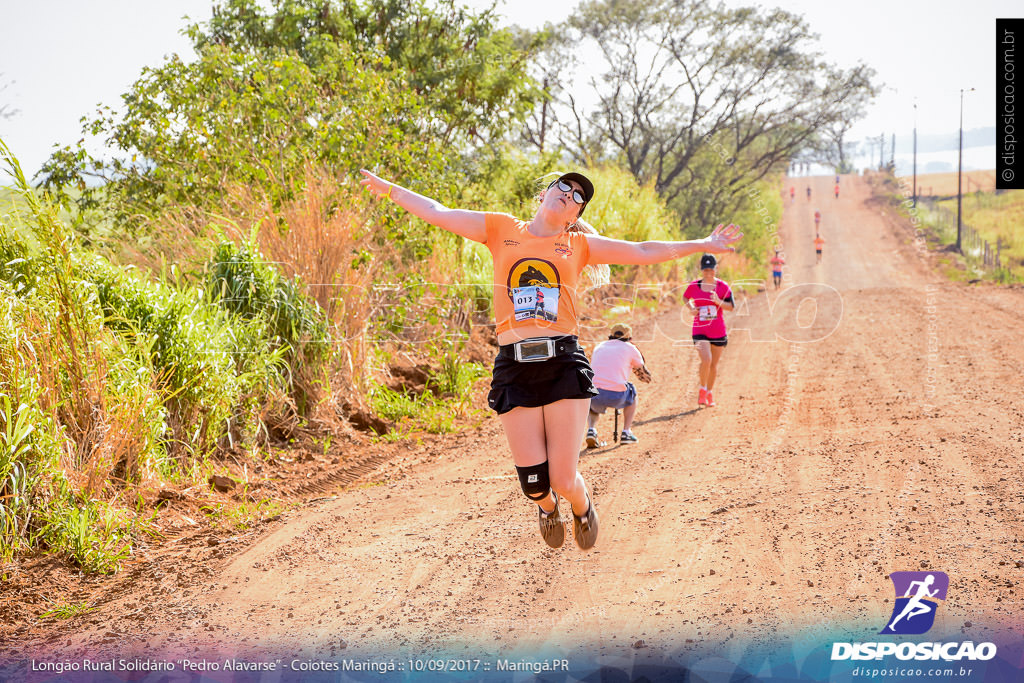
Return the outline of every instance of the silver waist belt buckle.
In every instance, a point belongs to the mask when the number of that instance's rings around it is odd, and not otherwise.
[[[521,362],[538,362],[547,360],[555,356],[555,340],[544,338],[537,338],[535,339],[529,339],[514,343],[514,356],[516,361]]]

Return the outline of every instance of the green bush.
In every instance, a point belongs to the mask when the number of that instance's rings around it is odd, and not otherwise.
[[[769,260],[773,254],[776,246],[793,249],[792,245],[780,244],[778,230],[783,210],[783,199],[778,190],[780,182],[775,179],[766,179],[758,182],[749,187],[740,206],[731,215],[722,217],[722,223],[733,223],[741,227],[744,236],[737,246],[737,253],[742,259],[728,259],[745,261],[745,266],[737,269],[737,275],[741,276],[762,278],[769,265]]]
[[[254,414],[257,395],[279,372],[281,350],[267,346],[262,325],[237,316],[210,302],[205,292],[197,287],[176,289],[164,284],[144,281],[135,273],[115,267],[97,257],[82,270],[84,278],[95,286],[107,327],[113,329],[132,348],[161,391],[168,414],[169,440],[172,451],[179,455],[186,453],[201,457],[212,450],[216,442],[243,413]]]
[[[264,336],[273,348],[287,348],[288,356],[293,357],[302,350],[313,356],[321,355],[326,349],[328,340],[326,317],[317,305],[303,294],[299,285],[281,275],[250,246],[236,247],[233,242],[222,241],[216,247],[212,258],[207,267],[207,287],[213,301],[223,308],[246,320],[258,321],[265,325]]]

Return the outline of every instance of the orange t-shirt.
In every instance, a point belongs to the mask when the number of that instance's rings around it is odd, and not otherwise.
[[[485,219],[487,242],[494,264],[494,304],[497,334],[517,327],[534,326],[550,329],[552,336],[578,334],[577,290],[580,275],[589,258],[589,245],[583,233],[566,232],[550,237],[536,237],[527,232],[528,223],[507,214],[487,213]]]
[[[814,239],[814,243],[816,250],[821,250],[825,241],[823,238],[818,237]]]

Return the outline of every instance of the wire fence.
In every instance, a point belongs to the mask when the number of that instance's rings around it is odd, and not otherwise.
[[[998,268],[1002,267],[1001,251],[1004,246],[1000,237],[994,244],[985,239],[972,227],[961,221],[961,250],[964,255],[978,260],[981,265],[987,268]],[[957,217],[955,212],[941,206],[933,198],[924,198],[919,197],[918,202],[926,212],[925,221],[936,228],[943,240],[955,243],[957,232]]]

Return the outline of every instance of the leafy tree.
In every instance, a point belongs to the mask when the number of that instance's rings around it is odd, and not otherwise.
[[[263,50],[278,48],[293,52],[314,68],[331,55],[323,50],[324,43],[347,44],[358,50],[376,50],[400,70],[408,87],[423,98],[430,113],[431,130],[445,145],[485,144],[498,140],[516,128],[542,94],[527,75],[531,51],[537,47],[533,42],[517,42],[517,32],[497,26],[493,8],[476,14],[450,0],[429,4],[423,0],[388,0],[362,3],[356,0],[273,0],[270,11],[254,0],[228,0],[216,8],[208,25],[193,25],[188,31],[198,51],[215,44],[238,50]]]
[[[120,224],[131,226],[160,214],[166,207],[183,205],[209,209],[217,204],[230,184],[271,187],[271,199],[278,200],[294,186],[288,180],[299,174],[306,161],[315,160],[344,173],[385,163],[403,170],[429,164],[438,157],[438,143],[423,136],[420,123],[426,115],[421,100],[401,87],[385,64],[367,70],[345,46],[323,46],[334,55],[315,69],[291,54],[280,50],[260,54],[236,52],[220,46],[205,47],[197,61],[185,64],[177,55],[158,68],[146,69],[123,98],[125,113],[120,117],[107,107],[85,125],[90,133],[107,136],[107,145],[120,153],[109,160],[93,159],[80,147],[59,149],[43,168],[48,188],[77,184],[83,208],[104,206]],[[105,185],[89,188],[84,181],[89,175],[102,179]]]
[[[265,186],[272,202],[287,199],[310,162],[343,175],[362,167],[383,168],[395,179],[415,178],[418,190],[456,187],[475,166],[469,152],[506,134],[528,110],[536,91],[526,72],[527,55],[513,46],[513,33],[495,28],[493,13],[472,14],[445,0],[435,9],[419,3],[361,4],[352,0],[277,0],[269,11],[251,0],[227,0],[216,8],[211,22],[186,29],[200,57],[190,64],[175,56],[157,68],[146,69],[123,97],[123,115],[106,108],[82,122],[86,133],[103,137],[114,154],[111,159],[92,159],[80,144],[59,149],[42,169],[47,189],[77,188],[75,199],[81,209],[101,209],[120,225],[135,228],[172,207],[195,207],[200,213],[218,208],[230,185]],[[90,188],[90,175],[104,182]]]
[[[575,104],[572,90],[566,88],[566,75],[578,66],[578,58],[572,50],[568,50],[560,34],[560,27],[548,23],[541,31],[520,30],[516,37],[517,45],[534,55],[531,65],[531,75],[540,87],[541,95],[523,122],[519,137],[526,147],[535,148],[542,154],[565,144],[565,139],[559,134],[564,132],[559,126],[558,108],[560,102],[566,102],[573,112]]]

